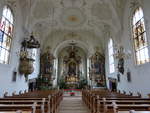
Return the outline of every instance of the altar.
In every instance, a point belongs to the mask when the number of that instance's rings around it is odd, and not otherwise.
[[[58,59],[58,85],[59,85],[61,89],[79,89],[93,87],[104,87],[106,86],[105,71],[105,58],[103,54],[98,51],[100,50],[95,50],[95,52],[89,56],[87,55],[83,49],[77,46],[73,43],[71,43],[71,44],[61,50],[61,51],[58,56],[59,56]]]
[[[68,50],[68,55],[67,55],[63,57],[63,76],[65,77],[65,81],[67,86],[67,88],[77,88],[79,85],[80,78],[81,74],[81,70],[82,71],[80,67],[81,67],[81,62],[82,64],[81,59],[82,58],[78,55],[77,54],[78,51],[77,50],[74,46],[71,46]]]
[[[78,86],[79,82],[79,79],[81,79],[77,76],[71,75],[73,76],[66,76],[65,79],[66,83],[68,88],[76,88]]]

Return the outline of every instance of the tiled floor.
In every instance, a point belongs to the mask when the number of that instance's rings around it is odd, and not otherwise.
[[[59,110],[59,112],[57,113],[90,113],[88,109],[82,101],[81,96],[79,97],[71,97],[67,96],[69,97],[64,97],[62,102],[61,103]]]

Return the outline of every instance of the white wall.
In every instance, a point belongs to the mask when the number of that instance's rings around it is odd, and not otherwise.
[[[146,97],[148,93],[150,93],[150,74],[150,63],[142,64],[144,65],[137,66],[134,61],[135,61],[134,55],[133,44],[131,38],[132,40],[131,27],[130,22],[131,16],[131,12],[133,12],[133,10],[131,7],[131,5],[129,1],[126,5],[124,16],[123,28],[123,32],[121,36],[116,38],[118,40],[114,40],[114,42],[119,40],[120,37],[121,39],[119,43],[123,45],[125,49],[125,50],[129,50],[132,51],[131,59],[125,60],[125,71],[124,75],[121,75],[121,79],[119,83],[118,81],[118,90],[119,90],[123,91],[124,89],[127,93],[130,91],[134,93],[135,96],[137,93],[138,92],[142,93],[142,96]],[[143,7],[145,18],[145,22],[146,26],[147,36],[149,44],[150,44],[150,12],[149,14],[150,9],[149,4],[150,6],[150,1],[148,0],[143,0],[140,5]],[[110,77],[117,78],[117,68],[115,73],[110,75],[108,71],[109,71],[108,60],[108,58],[106,58],[106,69],[107,77]],[[127,77],[126,73],[128,68],[131,72],[131,82],[129,82],[127,81]],[[106,56],[108,56],[108,52],[106,49]],[[117,60],[115,62],[117,65]],[[150,51],[150,46],[149,49]]]
[[[23,75],[19,75],[18,68],[19,63],[19,59],[18,52],[20,51],[21,41],[22,41],[24,37],[23,33],[24,35],[23,28],[22,30],[24,23],[24,19],[23,21],[22,14],[23,14],[20,6],[19,2],[16,2],[14,6],[11,6],[11,8],[13,11],[15,21],[14,24],[15,29],[14,32],[13,40],[11,50],[10,63],[8,65],[2,64],[0,64],[0,95],[1,97],[6,90],[11,96],[12,92],[16,91],[17,93],[21,90],[23,91],[28,89],[28,82],[25,82],[25,79]],[[5,3],[2,1],[4,0],[0,1],[0,16],[1,18],[1,14],[3,7],[8,3]],[[17,77],[16,82],[13,82],[12,79],[13,75],[13,71],[17,71]],[[34,74],[35,75],[30,75],[30,78],[33,78],[37,76],[38,72],[38,68],[37,69]],[[37,67],[39,66],[38,61],[39,61],[38,59],[36,65]]]

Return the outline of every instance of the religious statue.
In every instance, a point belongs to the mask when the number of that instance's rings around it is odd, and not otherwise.
[[[118,71],[122,74],[124,74],[124,58],[120,58],[118,61]]]
[[[118,57],[117,55],[118,59],[118,67],[117,67],[119,72],[122,74],[124,74],[124,60],[125,56],[124,52],[124,48],[121,46],[118,51]]]
[[[76,64],[74,62],[70,62],[69,65],[69,70],[68,74],[71,75],[76,75]]]
[[[52,55],[50,47],[48,47],[47,46],[46,51],[41,57],[41,62],[43,70],[42,69],[43,72],[41,73],[48,74],[52,73],[53,69],[54,61],[55,57]]]
[[[96,52],[92,57],[92,66],[91,66],[94,71],[94,74],[101,74],[101,72],[102,68],[101,70],[102,66],[101,68],[102,62],[100,57],[100,53],[98,52]]]

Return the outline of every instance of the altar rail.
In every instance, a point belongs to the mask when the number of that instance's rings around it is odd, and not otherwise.
[[[81,96],[81,91],[83,90],[79,89],[64,89],[64,96]]]

